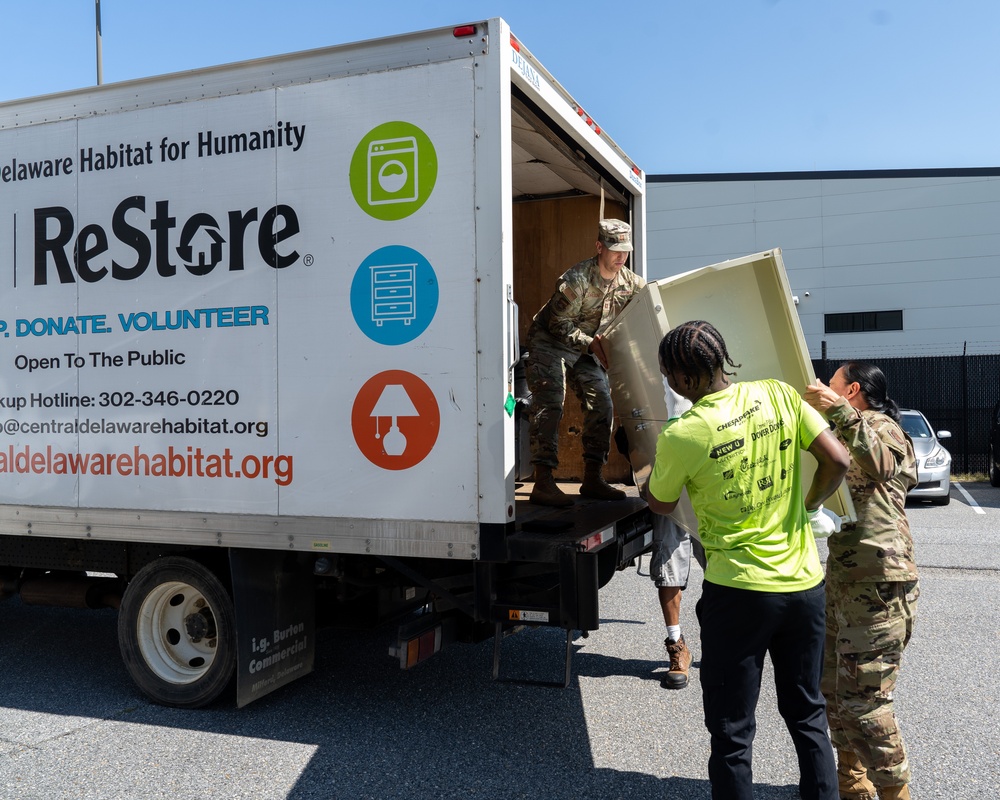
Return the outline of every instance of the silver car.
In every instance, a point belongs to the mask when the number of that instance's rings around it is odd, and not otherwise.
[[[912,439],[918,468],[918,484],[909,491],[908,498],[917,499],[926,499],[937,505],[947,505],[950,500],[951,455],[938,441],[951,437],[950,431],[944,430],[935,432],[924,415],[919,411],[908,409],[901,409],[901,426]]]

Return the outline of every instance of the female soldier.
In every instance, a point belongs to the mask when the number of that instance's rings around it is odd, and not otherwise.
[[[859,521],[830,538],[826,588],[827,628],[822,688],[827,701],[831,738],[838,754],[838,777],[842,799],[875,800],[876,786],[880,800],[910,799],[908,787],[910,773],[906,750],[895,718],[892,697],[903,651],[911,636],[919,593],[913,543],[904,509],[907,490],[917,482],[916,464],[911,441],[899,425],[899,408],[887,395],[885,376],[876,366],[850,361],[839,367],[827,387],[820,380],[806,388],[805,400],[832,421],[836,434],[852,455],[847,479]]]

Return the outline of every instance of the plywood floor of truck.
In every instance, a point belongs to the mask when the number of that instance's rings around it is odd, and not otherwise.
[[[555,508],[532,504],[529,500],[534,482],[518,482],[516,486],[516,527],[519,532],[535,533],[568,539],[578,539],[609,526],[646,508],[645,502],[639,498],[637,487],[614,484],[627,493],[624,501],[602,501],[579,496],[580,482],[558,482],[562,491],[574,498],[574,504],[566,508]]]

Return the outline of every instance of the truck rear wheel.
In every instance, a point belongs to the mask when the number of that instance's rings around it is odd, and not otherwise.
[[[231,597],[214,573],[202,564],[184,557],[166,557],[150,563],[136,574],[126,589],[119,614],[118,637],[123,660],[135,684],[155,702],[173,707],[196,708],[209,704],[223,693],[233,676],[236,658],[234,609]]]

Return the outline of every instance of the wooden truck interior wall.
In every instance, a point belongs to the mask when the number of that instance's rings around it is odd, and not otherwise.
[[[527,333],[534,316],[554,291],[558,277],[571,266],[594,255],[601,198],[590,196],[515,202],[513,207],[515,284],[514,298],[520,308],[519,339],[522,349],[526,347]],[[560,432],[558,480],[581,480],[583,472],[582,425],[583,414],[572,388],[568,388]],[[623,482],[631,478],[631,469],[626,458],[619,454],[612,441],[605,477],[610,481]],[[628,220],[627,212],[619,205],[605,200],[605,216]]]

